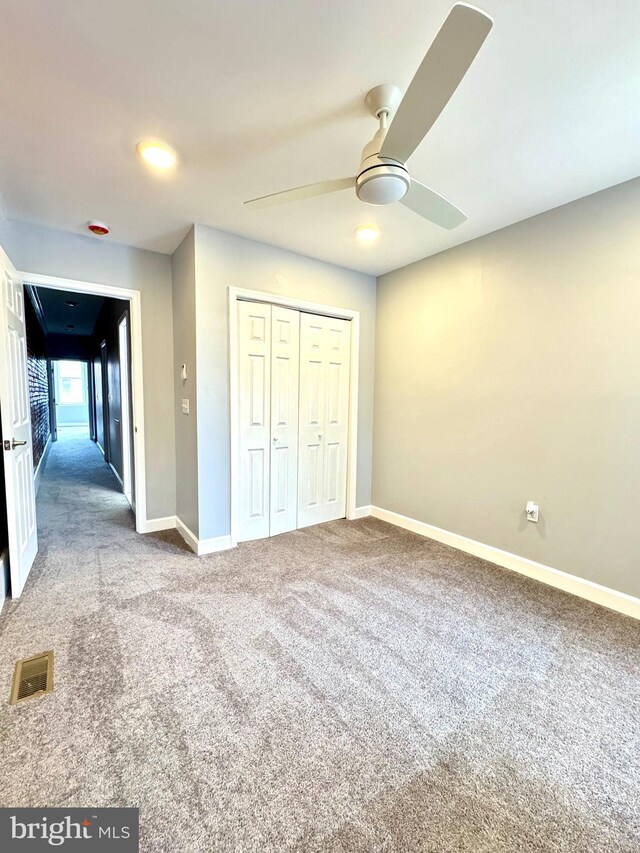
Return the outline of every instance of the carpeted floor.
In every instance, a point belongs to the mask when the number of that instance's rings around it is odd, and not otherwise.
[[[131,513],[96,448],[86,439],[68,438],[53,447],[39,497],[40,553],[21,600],[7,603],[0,618],[1,805],[17,806],[140,806],[143,851],[247,851],[481,853],[640,851],[640,624],[379,521],[334,522],[197,559],[174,533],[136,536]],[[7,703],[14,660],[53,647],[56,655],[55,693],[11,708]]]

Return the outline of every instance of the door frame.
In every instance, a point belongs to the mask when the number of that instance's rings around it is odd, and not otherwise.
[[[99,348],[101,368],[102,413],[103,429],[103,446],[100,445],[105,462],[111,465],[111,447],[110,424],[110,404],[109,393],[108,370],[108,357],[109,355],[106,338],[100,342]]]
[[[239,510],[239,477],[240,473],[238,432],[239,428],[239,380],[238,301],[257,302],[350,321],[350,371],[348,417],[346,519],[351,520],[357,519],[356,504],[357,451],[360,313],[354,310],[310,302],[265,291],[260,291],[228,286],[229,356],[230,468],[230,529],[231,547],[236,547]]]
[[[95,413],[94,372],[93,365],[93,360],[91,359],[85,362],[87,370],[87,383],[88,403],[89,425],[89,436],[92,441],[96,442]]]
[[[102,284],[22,271],[17,273],[22,279],[24,283],[57,290],[74,291],[80,293],[124,300],[128,300],[130,309],[129,318],[131,381],[131,413],[133,421],[134,490],[136,507],[135,514],[135,526],[138,533],[147,533],[147,512],[146,489],[143,375],[142,332],[141,295],[139,290],[128,289]]]
[[[122,478],[123,492],[135,512],[135,500],[133,491],[132,462],[132,436],[131,389],[130,326],[129,310],[125,310],[117,320],[118,334],[118,355],[120,374],[120,386],[121,408],[120,428],[122,460]],[[123,359],[122,342],[122,327],[124,323],[124,339],[126,348]],[[123,363],[125,366],[126,382],[123,382]]]

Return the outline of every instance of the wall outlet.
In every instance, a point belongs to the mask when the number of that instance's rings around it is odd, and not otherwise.
[[[189,399],[182,399],[182,413],[185,414],[189,414],[190,408],[189,403]]]
[[[528,521],[535,522],[537,523],[539,520],[539,505],[533,501],[529,500],[526,505],[526,516]]]

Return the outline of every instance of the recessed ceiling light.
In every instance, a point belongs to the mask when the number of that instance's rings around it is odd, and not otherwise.
[[[364,243],[371,243],[378,239],[381,233],[380,229],[374,225],[363,225],[356,228],[355,233],[358,240]]]
[[[168,145],[162,142],[153,140],[149,140],[139,142],[136,147],[137,152],[147,163],[156,168],[161,169],[169,169],[176,165],[177,161],[177,154],[175,150]]]

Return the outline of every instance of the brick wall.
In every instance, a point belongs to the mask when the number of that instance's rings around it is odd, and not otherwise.
[[[48,383],[48,366],[46,352],[46,340],[28,296],[25,303],[27,350],[27,367],[33,443],[33,464],[35,469],[40,461],[50,434],[49,388]]]

